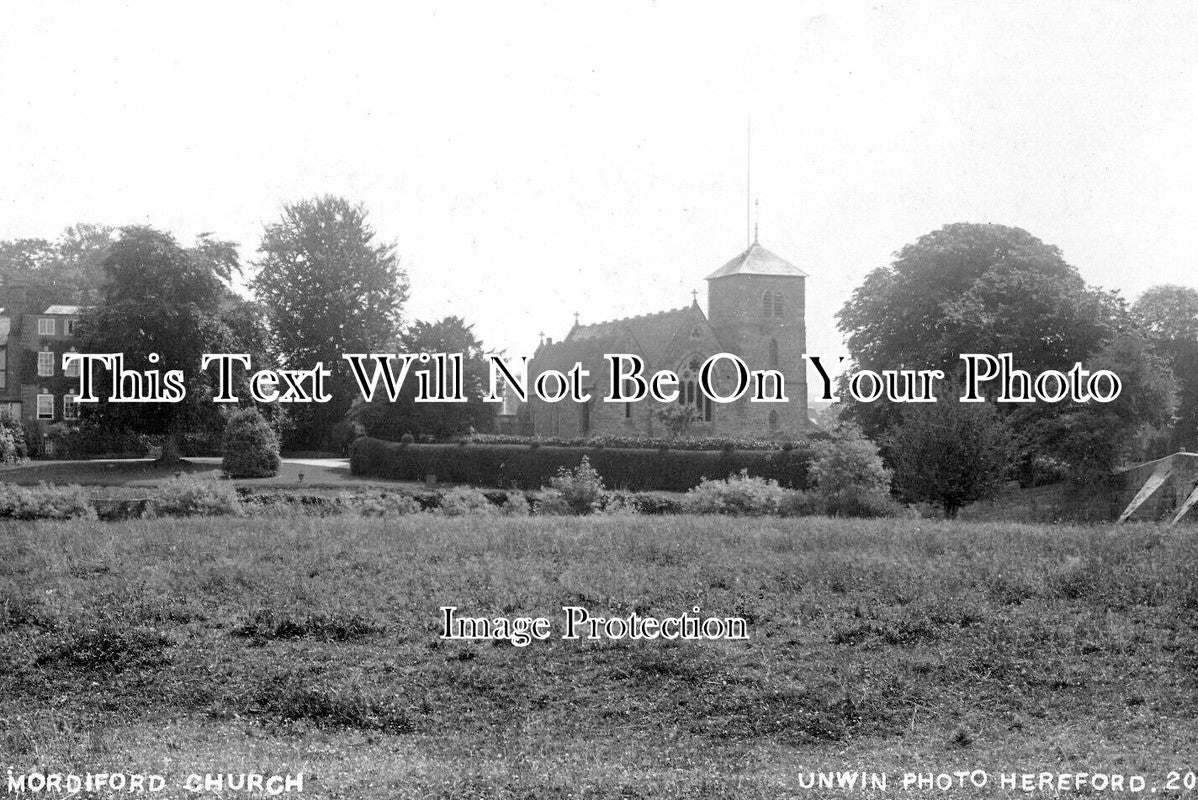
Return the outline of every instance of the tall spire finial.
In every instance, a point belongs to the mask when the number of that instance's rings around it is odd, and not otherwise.
[[[748,237],[750,232],[752,211],[751,200],[752,195],[751,188],[751,113],[747,117],[746,146],[746,242],[747,246],[751,246],[751,242]]]
[[[573,313],[575,324],[576,325],[580,324],[579,323],[580,313],[577,311],[573,312]]]
[[[754,221],[753,230],[753,244],[758,244],[759,211],[758,208],[758,200],[754,199],[754,214],[756,218]]]

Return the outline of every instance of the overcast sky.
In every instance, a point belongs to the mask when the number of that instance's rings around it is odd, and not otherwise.
[[[1198,4],[1188,2],[852,3],[840,1],[751,6],[728,2],[721,13],[693,3],[558,3],[352,4],[196,3],[3,3],[0,13],[0,238],[55,236],[73,222],[150,223],[188,241],[204,230],[239,241],[252,259],[262,228],[287,201],[330,192],[366,203],[378,233],[396,242],[412,283],[409,317],[464,316],[489,345],[531,354],[540,331],[559,339],[579,312],[586,322],[683,306],[706,275],[745,248],[746,117],[752,114],[752,192],[759,200],[761,243],[808,272],[809,352],[844,352],[832,316],[865,274],[919,235],[954,221],[1016,225],[1059,247],[1089,282],[1134,295],[1156,282],[1198,284]]]

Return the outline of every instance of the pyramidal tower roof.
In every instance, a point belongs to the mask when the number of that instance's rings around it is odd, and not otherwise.
[[[736,275],[787,276],[788,277],[807,277],[807,273],[763,247],[755,240],[746,250],[706,277],[710,280]]]

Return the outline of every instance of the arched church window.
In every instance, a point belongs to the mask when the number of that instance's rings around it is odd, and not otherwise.
[[[772,313],[774,317],[780,319],[783,317],[784,307],[784,298],[781,292],[775,292],[773,295],[773,300]]]
[[[700,413],[702,421],[711,422],[714,418],[714,402],[703,394],[698,385],[699,375],[703,361],[696,355],[685,366],[679,373],[679,387],[678,404],[686,406],[692,406]]]
[[[776,429],[779,421],[778,412],[772,410],[769,414],[768,419],[769,427],[772,429]]]
[[[702,337],[702,329],[698,326],[694,326],[690,334],[690,338],[693,340],[700,340]]]
[[[763,316],[767,317],[767,318],[771,316],[773,312],[773,292],[769,291],[766,291],[763,296]]]
[[[776,339],[770,339],[768,345],[768,362],[769,366],[774,367],[778,366],[779,357],[778,354],[778,343]]]

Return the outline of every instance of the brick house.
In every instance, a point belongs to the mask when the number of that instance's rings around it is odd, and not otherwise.
[[[585,325],[576,323],[562,341],[544,340],[529,364],[530,377],[550,368],[565,371],[578,361],[590,372],[590,403],[576,403],[566,400],[550,404],[530,394],[528,410],[534,435],[572,437],[594,435],[654,436],[666,433],[654,412],[661,406],[648,400],[635,403],[604,403],[601,398],[608,393],[606,353],[636,353],[646,361],[646,376],[660,369],[674,370],[680,378],[678,403],[695,407],[700,421],[692,425],[687,435],[760,438],[792,436],[808,426],[805,350],[805,273],[754,241],[749,248],[708,276],[708,309],[705,314],[696,299],[690,306],[652,314]],[[752,369],[776,369],[784,375],[788,401],[784,403],[750,403],[746,397],[728,404],[717,404],[697,391],[698,367],[710,356],[723,351],[737,355]],[[717,386],[728,383],[729,373],[717,374]]]
[[[29,314],[26,290],[22,285],[10,285],[3,293],[4,306],[0,308],[0,413],[25,422],[39,423],[44,427],[49,424],[77,419],[79,408],[74,400],[79,367],[66,370],[62,369],[62,353],[74,351],[74,327],[83,309],[75,305],[52,305]]]

